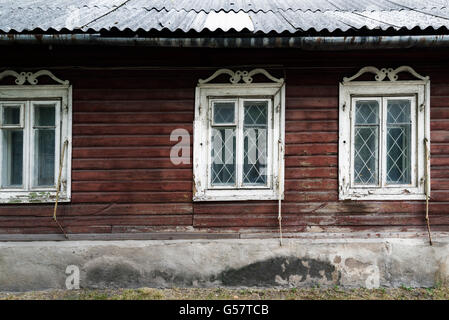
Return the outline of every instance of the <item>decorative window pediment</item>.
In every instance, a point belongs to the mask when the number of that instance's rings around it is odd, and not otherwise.
[[[41,70],[35,73],[31,72],[21,72],[19,73],[15,71],[11,70],[6,70],[0,73],[0,80],[9,76],[15,77],[15,84],[18,85],[30,84],[31,85],[38,85],[38,78],[42,76],[47,76],[51,78],[55,82],[62,85],[69,85],[69,80],[64,81],[58,78],[49,71],[47,70]]]
[[[430,148],[430,78],[422,76],[407,65],[396,68],[378,68],[370,66],[363,68],[352,77],[343,78],[340,88],[339,133],[339,199],[377,200],[422,199],[430,193],[430,163],[426,153]],[[354,81],[366,73],[374,74],[374,81]],[[398,80],[401,72],[407,72],[416,79],[410,80]]]
[[[284,171],[284,133],[285,111],[285,91],[284,80],[273,77],[265,70],[260,68],[249,71],[233,71],[229,69],[220,69],[206,79],[199,79],[196,91],[194,134],[194,190],[193,200],[198,201],[243,200],[275,200],[283,197]],[[229,83],[212,83],[221,75],[229,75]],[[254,82],[254,76],[260,74],[269,81],[261,83]]]

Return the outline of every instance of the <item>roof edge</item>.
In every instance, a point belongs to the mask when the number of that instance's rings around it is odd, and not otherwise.
[[[136,46],[159,47],[217,48],[299,48],[305,50],[348,50],[371,49],[380,49],[441,47],[449,47],[449,35],[377,36],[298,36],[266,37],[135,37],[106,37],[99,34],[0,34],[0,45],[81,45],[104,46]]]

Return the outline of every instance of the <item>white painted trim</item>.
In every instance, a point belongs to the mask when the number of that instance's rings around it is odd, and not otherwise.
[[[339,200],[425,200],[425,187],[423,182],[425,177],[424,150],[424,140],[426,136],[430,143],[430,82],[427,77],[418,76],[422,80],[406,81],[396,81],[396,73],[410,70],[405,67],[401,67],[387,73],[395,80],[387,81],[352,81],[360,72],[353,77],[347,78],[345,82],[340,83],[339,92]],[[414,97],[416,101],[414,110],[415,114],[413,130],[416,137],[412,147],[412,186],[402,186],[356,187],[352,184],[353,156],[353,113],[352,100],[359,97],[383,98],[382,102],[386,101],[385,97]],[[385,139],[380,144],[380,159],[384,156]],[[385,161],[380,161],[380,173],[385,172]],[[386,134],[382,132],[382,137]]]
[[[62,85],[69,85],[69,81],[67,80],[62,80],[56,77],[51,71],[47,70],[41,70],[37,72],[33,73],[34,72],[23,72],[19,73],[15,71],[11,70],[6,70],[0,73],[0,80],[8,76],[11,76],[16,78],[15,83],[18,85],[23,85],[27,82],[31,85],[35,85],[39,84],[37,78],[44,75],[48,76],[54,81]]]
[[[25,114],[24,137],[24,149],[33,149],[31,141],[32,131],[31,107],[34,102],[50,102],[58,101],[59,113],[55,120],[57,125],[56,134],[57,147],[55,151],[55,180],[57,177],[57,173],[59,169],[59,160],[60,152],[65,140],[69,141],[63,166],[62,177],[63,181],[59,199],[60,202],[69,202],[71,198],[71,179],[72,129],[72,87],[67,84],[60,85],[0,86],[0,101],[26,101],[24,113]],[[56,186],[53,188],[40,187],[36,188],[31,188],[32,171],[31,167],[32,151],[24,152],[24,189],[0,189],[0,203],[43,203],[54,202],[56,194]],[[36,73],[36,77],[47,73]],[[0,162],[0,177],[2,168]],[[30,82],[34,79],[30,76]]]
[[[232,71],[225,69],[220,73],[216,73],[204,81],[200,81],[196,89],[194,130],[193,171],[194,182],[193,201],[223,201],[256,200],[277,200],[279,191],[283,199],[284,181],[285,107],[285,87],[283,79],[275,79],[278,81],[271,83],[252,83],[251,76],[257,73],[264,73],[257,69],[245,74],[238,74],[246,82],[241,84],[231,81],[231,84],[214,84],[206,83],[223,73],[235,76]],[[236,99],[239,112],[236,112],[238,118],[242,117],[242,111],[243,99],[255,99],[260,100],[269,99],[270,123],[268,153],[267,173],[269,181],[267,186],[258,186],[235,188],[211,188],[209,184],[210,170],[210,111],[210,99]],[[279,139],[281,143],[281,171],[279,172],[277,160],[279,151],[278,144]],[[278,174],[281,182],[279,189],[277,187]],[[238,136],[237,143],[243,139]],[[238,125],[243,122],[236,119]],[[243,148],[236,147],[238,151]]]
[[[222,74],[226,74],[230,76],[229,82],[233,84],[238,84],[242,80],[246,84],[251,84],[253,81],[253,76],[257,74],[262,74],[270,80],[276,83],[282,84],[285,80],[282,78],[275,78],[264,69],[258,68],[248,71],[243,71],[239,70],[235,72],[229,69],[219,69],[212,75],[206,79],[199,79],[197,84],[206,84],[210,82]]]
[[[429,80],[428,76],[425,77],[417,73],[414,69],[409,66],[401,66],[395,69],[391,68],[385,68],[379,69],[373,66],[367,66],[359,70],[354,76],[350,77],[343,77],[343,83],[346,83],[352,81],[357,78],[366,73],[371,73],[375,74],[375,81],[383,81],[387,76],[390,81],[398,81],[398,74],[401,72],[407,72],[409,73],[418,79],[425,81]]]

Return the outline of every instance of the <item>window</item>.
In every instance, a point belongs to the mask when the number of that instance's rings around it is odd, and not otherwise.
[[[233,72],[227,69],[223,69],[218,71],[208,79],[199,81],[196,93],[196,110],[194,128],[194,178],[195,182],[194,195],[194,201],[235,200],[269,200],[283,198],[284,143],[284,103],[285,89],[283,79],[277,79],[268,74],[265,70],[257,69],[250,72],[242,71]],[[207,83],[222,74],[229,74],[231,78],[231,84],[215,84]],[[267,76],[274,83],[252,83],[252,77],[259,73]],[[240,79],[245,83],[239,84]]]
[[[70,163],[71,151],[69,147],[71,138],[71,104],[70,100],[71,88],[64,82],[56,78],[63,85],[35,85],[33,79],[33,73],[23,75],[23,82],[28,81],[33,85],[8,85],[0,86],[0,202],[9,203],[51,202],[55,199],[62,153],[64,154],[64,160],[61,172],[59,201],[70,201]],[[0,72],[0,80],[9,75],[17,75],[16,83],[20,82],[20,74],[10,71]],[[39,75],[50,75],[48,71]]]
[[[428,173],[429,165],[425,150],[430,147],[426,141],[429,137],[429,82],[427,77],[422,77],[409,67],[404,66],[397,69],[379,69],[372,67],[366,67],[353,77],[347,78],[340,84],[339,161],[340,199],[369,199],[373,200],[404,199],[424,199],[430,176]],[[376,73],[376,81],[351,81],[366,72]],[[397,73],[407,71],[420,80],[410,80],[398,81]],[[383,81],[387,76],[390,81]]]

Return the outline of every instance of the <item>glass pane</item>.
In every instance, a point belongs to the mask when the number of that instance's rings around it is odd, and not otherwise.
[[[55,129],[36,129],[35,132],[35,158],[34,165],[35,163],[34,176],[34,185],[41,186],[54,186],[55,155]]]
[[[214,105],[214,118],[213,120],[215,124],[225,124],[234,123],[235,121],[235,103],[233,102],[215,102]]]
[[[20,106],[6,106],[4,107],[3,108],[3,125],[20,125],[20,116],[21,110]]]
[[[235,185],[235,175],[236,169],[235,162],[236,146],[236,137],[234,128],[212,128],[211,155],[212,162],[211,165],[211,185]]]
[[[371,184],[378,184],[378,126],[364,126],[355,128],[354,143],[354,183],[366,185]]]
[[[244,101],[244,125],[243,129],[244,141],[243,185],[266,185],[267,181],[267,161],[268,147],[267,143],[268,135],[268,101]]]
[[[55,124],[55,106],[52,104],[38,104],[40,105],[35,105],[35,113],[34,117],[35,126],[54,126]]]
[[[255,126],[253,125],[259,126],[259,125],[263,126],[267,126],[268,106],[268,101],[244,101],[244,125],[247,126]]]
[[[23,130],[3,130],[3,151],[2,149],[3,157],[2,162],[3,167],[2,170],[3,174],[2,179],[2,185],[5,187],[22,187],[23,157]]]
[[[379,106],[378,101],[374,100],[356,100],[356,107],[355,114],[356,122],[355,120],[356,125],[371,124],[377,124],[379,117]]]
[[[387,184],[411,184],[411,131],[410,100],[388,100],[387,107]]]
[[[408,100],[388,100],[387,107],[387,123],[390,124],[410,124],[410,100],[406,99]]]

